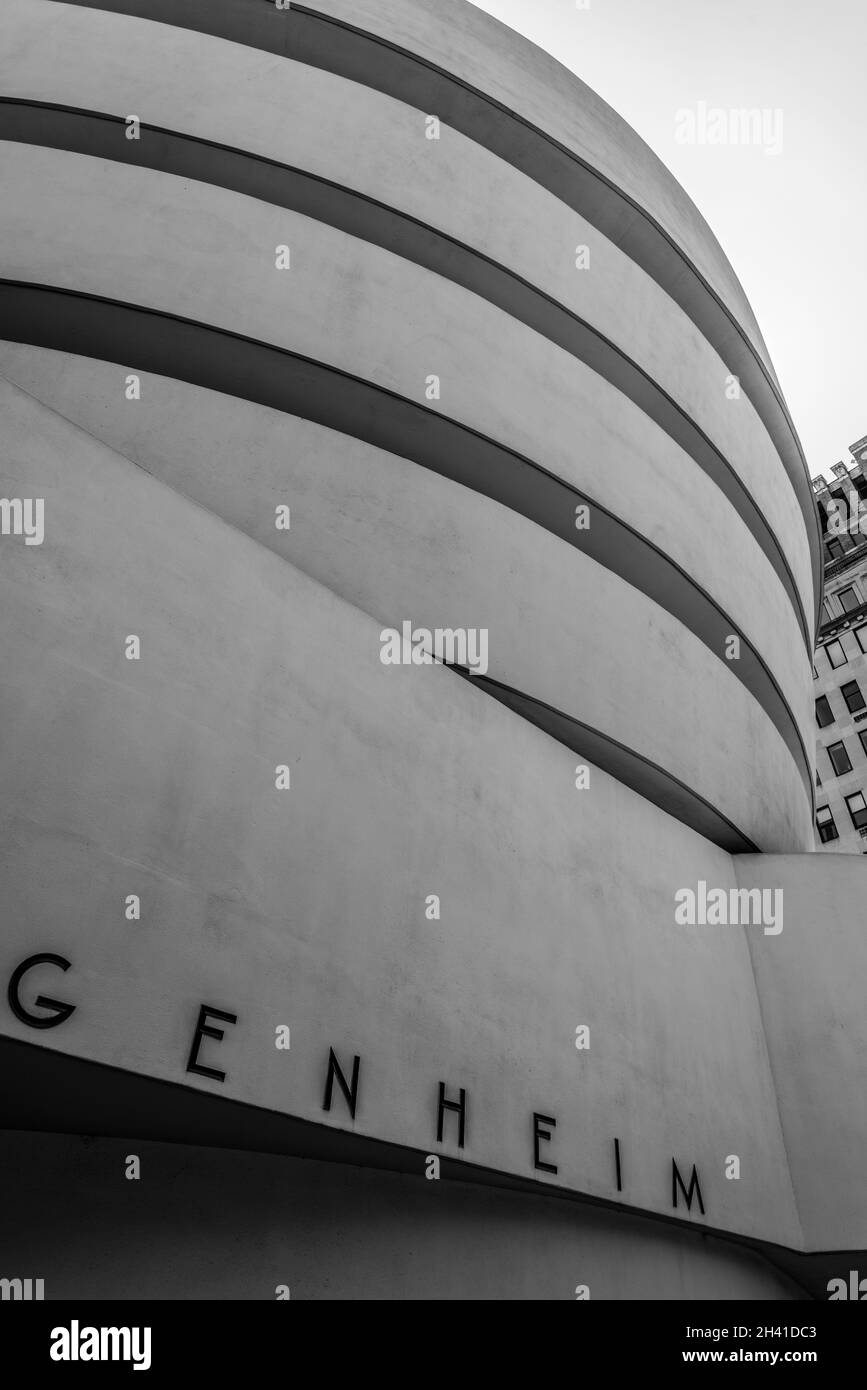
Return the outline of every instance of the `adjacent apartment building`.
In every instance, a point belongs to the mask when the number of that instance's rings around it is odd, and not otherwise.
[[[819,637],[814,664],[815,702],[817,726],[817,848],[839,853],[867,853],[867,475],[867,435],[850,446],[851,462],[839,462],[832,467],[833,481],[820,477],[812,480],[823,528],[825,568],[824,598],[821,611]]]

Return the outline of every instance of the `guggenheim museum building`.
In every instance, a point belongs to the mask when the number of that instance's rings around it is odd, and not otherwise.
[[[823,568],[809,472],[756,320],[719,243],[669,171],[614,111],[557,61],[462,0],[4,0],[0,20],[0,1085],[4,1295],[53,1299],[824,1299],[867,1263],[867,936],[863,858],[813,854],[815,777],[811,665]]]

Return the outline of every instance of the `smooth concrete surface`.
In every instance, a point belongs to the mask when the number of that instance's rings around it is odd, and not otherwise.
[[[67,954],[69,974],[41,965],[29,986],[76,1003],[76,1013],[46,1039],[61,1052],[212,1090],[217,1083],[184,1072],[199,1003],[239,1013],[238,1031],[218,1046],[228,1074],[220,1093],[321,1120],[322,1065],[329,1046],[367,1059],[358,1131],[416,1146],[431,1141],[437,1080],[469,1088],[472,1110],[470,1161],[498,1170],[533,1174],[528,1114],[557,1115],[557,1173],[542,1180],[610,1199],[612,1135],[630,1157],[628,1203],[664,1215],[670,1205],[666,1167],[673,1155],[698,1165],[712,1226],[800,1249],[803,1204],[816,1210],[806,1248],[867,1245],[858,1159],[864,1107],[852,1109],[846,1133],[821,1097],[851,1094],[839,1081],[865,1048],[853,1034],[861,973],[856,913],[865,865],[855,860],[837,900],[835,935],[815,928],[838,866],[827,856],[730,858],[597,771],[579,793],[569,754],[442,668],[383,668],[379,662],[379,623],[11,386],[3,410],[22,446],[13,481],[26,496],[37,483],[46,496],[48,531],[40,548],[4,537],[2,635],[4,720],[3,971],[38,949]],[[673,894],[701,879],[720,886],[784,886],[785,931],[676,927]],[[848,988],[840,1046],[804,1067],[795,995],[822,1040],[838,1022],[826,1003]],[[739,1154],[747,1172],[737,1185],[721,1176],[726,1156]],[[132,630],[143,638],[142,662],[125,662],[122,643]],[[572,1045],[577,1023],[597,1029],[586,1059]],[[272,1046],[275,1026],[292,1027],[291,1063]],[[141,893],[145,920],[124,922],[126,893]],[[4,1034],[33,1041],[33,1030],[5,1011]],[[274,792],[274,765],[292,766],[291,790]],[[424,919],[426,893],[441,894],[443,920]],[[802,983],[829,972],[818,1003]],[[828,1134],[844,1134],[840,1153],[829,1152]],[[816,1194],[839,1213],[835,1227]],[[345,1112],[324,1120],[346,1129]]]
[[[0,1164],[20,1174],[15,1200],[4,1219],[2,1272],[45,1278],[45,1300],[102,1299],[108,1286],[114,1299],[276,1300],[278,1286],[288,1287],[290,1300],[575,1300],[578,1285],[588,1286],[590,1299],[796,1300],[804,1296],[797,1285],[761,1257],[714,1238],[560,1202],[339,1165],[140,1141],[134,1143],[7,1131],[0,1139]],[[132,1152],[141,1157],[141,1180],[125,1179],[125,1158]]]
[[[312,357],[415,401],[426,402],[426,382],[433,373],[440,379],[441,396],[435,407],[452,419],[502,443],[579,488],[657,543],[728,611],[738,572],[730,564],[731,550],[758,549],[716,487],[678,446],[634,404],[584,364],[475,295],[386,251],[310,219],[236,194],[160,173],[75,154],[6,142],[0,146],[0,172],[11,195],[2,214],[4,278],[54,285],[171,312]],[[793,568],[805,578],[806,551],[797,545],[804,531],[791,490],[779,484],[756,497],[791,556]],[[732,621],[756,623],[754,606],[742,586]],[[803,680],[797,680],[798,697],[781,655],[778,679],[791,700],[802,697]],[[44,243],[29,235],[35,221],[56,225],[56,235]],[[275,269],[275,249],[290,246],[292,270]],[[794,660],[807,664],[790,616],[788,623]],[[772,625],[761,624],[759,648],[773,644]],[[772,590],[780,583],[769,569],[763,587]],[[109,245],[102,245],[106,225],[114,229]],[[157,242],[152,235],[157,216],[162,230]]]
[[[364,362],[364,378],[406,399],[425,402],[425,380],[434,370],[441,380],[442,398],[435,408],[466,427],[503,443],[575,486],[643,532],[714,598],[729,597],[742,572],[730,564],[733,545],[761,551],[717,490],[675,443],[620,394],[574,358],[466,291],[336,230],[234,194],[155,173],[50,150],[7,143],[2,152],[8,186],[19,191],[3,220],[8,235],[2,261],[6,278],[52,284],[147,306],[240,332],[351,372]],[[762,622],[759,650],[770,647],[777,658],[774,674],[800,727],[803,748],[812,747],[810,702],[796,668],[808,664],[791,616],[789,645]],[[59,217],[63,208],[76,209],[61,248],[34,241],[27,230],[34,218]],[[293,246],[295,272],[276,272],[273,251],[283,237]],[[758,610],[743,587],[736,613],[720,602],[733,624]],[[154,206],[159,206],[163,232],[158,252],[148,253]],[[110,248],[97,250],[106,222],[117,232]],[[229,284],[220,275],[226,262],[237,268]],[[695,514],[688,512],[687,498],[696,495]],[[779,586],[775,575],[767,571],[767,587]],[[707,544],[712,530],[719,543]]]
[[[665,166],[619,115],[567,68],[505,26],[462,0],[318,0],[310,4],[296,4],[277,18],[286,34],[282,42],[287,55],[292,53],[292,13],[331,18],[410,53],[486,95],[523,120],[537,126],[624,191],[633,202],[661,223],[673,241],[684,248],[740,323],[746,326],[753,346],[768,358],[752,311],[730,265],[703,218]],[[105,24],[115,9],[125,13],[160,11],[169,23],[197,27],[199,4],[186,5],[193,16],[188,20],[170,0],[153,7],[141,0],[78,0],[85,6],[99,10]],[[245,0],[211,0],[204,8],[215,13],[215,25],[225,12],[243,31]],[[53,5],[62,24],[73,6],[59,3]],[[250,19],[250,35],[262,26]]]
[[[132,109],[149,123],[302,168],[396,208],[484,253],[586,320],[622,349],[695,420],[754,494],[765,516],[780,516],[805,605],[812,613],[811,574],[804,524],[780,460],[748,396],[730,401],[724,388],[730,370],[680,307],[614,243],[539,185],[457,131],[446,129],[438,142],[426,140],[421,114],[375,91],[290,59],[275,65],[272,56],[197,33],[94,10],[69,8],[62,25],[47,22],[56,9],[55,0],[14,0],[6,24],[14,23],[14,40],[0,59],[0,87],[5,96],[47,101],[124,116]],[[590,271],[576,269],[575,250],[590,247]],[[131,157],[132,142],[122,141],[117,158]],[[229,85],[237,92],[231,105],[224,100]]]
[[[11,387],[3,411],[22,440],[17,485],[45,489],[49,529],[43,546],[0,548],[4,590],[0,649],[18,654],[0,673],[8,739],[3,749],[3,973],[36,950],[61,952],[75,965],[65,977],[45,964],[27,987],[79,1005],[49,1039],[53,1048],[167,1080],[215,1086],[184,1071],[200,1002],[239,1014],[238,1030],[225,1043],[225,1096],[321,1119],[322,1067],[329,1046],[367,1059],[360,1132],[409,1145],[429,1143],[437,1081],[470,1090],[472,1163],[532,1176],[531,1113],[559,1115],[555,1184],[610,1197],[612,1136],[630,1156],[629,1203],[666,1214],[673,1155],[703,1172],[711,1225],[795,1246],[800,1239],[747,945],[741,932],[690,933],[674,923],[674,892],[701,879],[735,887],[733,860],[593,767],[589,790],[575,789],[575,756],[442,667],[383,667],[378,622]],[[722,1177],[726,1154],[740,1154],[750,1176],[738,1185]],[[586,1057],[574,1047],[576,1026],[588,1019],[598,1032]],[[7,1035],[32,1041],[34,1030],[3,1008]],[[124,922],[126,894],[142,895],[142,923]],[[291,1053],[274,1048],[275,1026],[292,1027]],[[123,658],[128,633],[141,635],[141,661]],[[425,919],[427,894],[441,896],[442,920]],[[275,767],[291,767],[291,789],[275,791]],[[326,1122],[348,1127],[342,1106]]]
[[[68,1138],[68,1097],[3,1142],[21,1195],[11,1246],[20,1273],[107,1297],[128,1270],[131,1296],[271,1297],[280,1282],[302,1297],[569,1297],[585,1282],[595,1297],[794,1297],[798,1289],[759,1260],[752,1242],[775,1246],[791,1260],[867,1249],[867,1219],[858,1164],[867,1118],[854,1101],[867,1048],[858,1003],[863,859],[841,878],[832,857],[796,854],[812,842],[812,764],[801,766],[757,695],[689,624],[633,583],[477,487],[314,421],[254,403],[245,380],[218,391],[142,371],[143,400],[124,401],[124,377],[137,366],[133,339],[115,361],[69,356],[72,343],[2,344],[3,496],[45,499],[44,543],[0,537],[0,825],[1,981],[34,952],[63,956],[26,971],[22,1007],[45,995],[75,1006],[59,1027],[38,1030],[0,995],[4,1056],[26,1045],[59,1088],[72,1066],[238,1114],[328,1135],[317,1160],[167,1144],[159,1105],[146,1112],[133,1142]],[[371,383],[365,402],[414,401],[542,467],[621,519],[748,635],[812,745],[809,662],[785,588],[753,531],[690,451],[585,360],[457,280],[316,218],[199,179],[15,139],[0,145],[5,187],[0,277],[113,300],[251,338]],[[637,359],[726,453],[781,544],[803,596],[819,539],[804,508],[797,445],[741,289],[695,208],[634,134],[566,71],[468,6],[377,0],[296,7],[310,36],[325,14],[443,66],[456,94],[479,82],[510,131],[532,121],[591,167],[582,174],[634,211],[618,248],[588,233],[604,272],[581,304],[557,258],[588,229],[531,175],[467,134],[423,154],[455,163],[424,179],[410,136],[418,108],[331,70],[321,47],[300,61],[179,29],[166,5],[164,26],[108,12],[137,5],[14,3],[0,19],[24,74],[12,95],[81,103],[89,81],[88,34],[105,63],[91,100],[118,103],[141,35],[138,116],[209,138],[191,111],[217,99],[200,70],[209,54],[224,92],[253,89],[213,139],[299,164],[388,200],[423,220],[453,190],[444,228],[627,345],[634,318]],[[589,787],[575,787],[576,753],[474,683],[438,666],[383,666],[380,629],[402,621],[489,629],[492,677],[597,726],[694,792],[771,855],[733,856],[591,762]],[[680,925],[676,894],[697,886],[784,891],[784,927]],[[714,395],[724,342],[755,366],[738,424]],[[357,1110],[322,1102],[329,1051],[362,1062]],[[395,130],[365,180],[363,148],[325,153],[351,119]],[[306,91],[312,109],[295,137],[253,133],[259,76],[266,110],[290,117]],[[411,1163],[430,1152],[472,1168],[473,1186],[427,1182]],[[190,1070],[201,1006],[231,1015],[200,1050],[217,1075]],[[437,1088],[467,1095],[464,1143],[452,1113],[437,1136]],[[359,1149],[400,1154],[402,1175],[354,1167]],[[700,1179],[702,1205],[678,1202],[671,1164]],[[77,77],[48,83],[66,29]],[[121,1151],[148,1151],[140,1185],[123,1178]],[[171,41],[196,75],[181,101],[185,63],[159,64]],[[292,507],[292,530],[274,531],[274,506]],[[654,273],[653,246],[667,238],[666,275]],[[277,273],[274,248],[287,242],[294,269]],[[425,379],[441,376],[442,401],[425,403]],[[232,0],[215,0],[213,15],[244,15]],[[141,920],[124,917],[129,894],[141,898]],[[140,660],[124,658],[130,633],[142,640]],[[670,279],[679,255],[688,296]],[[471,198],[500,192],[486,213]]]
[[[674,1154],[698,1165],[712,1226],[800,1248],[801,1195],[818,1209],[807,1248],[866,1244],[856,1145],[864,1130],[863,1108],[853,1111],[841,1161],[824,1152],[839,1123],[815,1123],[829,1078],[853,1067],[864,1044],[855,1040],[822,1061],[806,1105],[804,1063],[791,1054],[788,1029],[804,1041],[790,998],[817,961],[831,974],[827,997],[848,980],[847,1028],[857,1019],[858,934],[816,934],[817,904],[836,870],[828,857],[730,859],[594,769],[588,792],[575,791],[569,755],[445,670],[382,668],[377,622],[11,387],[4,416],[26,420],[27,454],[15,476],[25,494],[36,480],[46,493],[50,529],[42,548],[4,545],[2,649],[19,654],[2,672],[3,711],[10,731],[2,777],[8,810],[3,839],[4,971],[37,949],[65,952],[74,965],[62,980],[45,964],[30,985],[76,1003],[76,1012],[49,1039],[61,1051],[194,1086],[184,1069],[199,1001],[239,1013],[238,1030],[218,1048],[229,1072],[220,1093],[321,1120],[322,1065],[330,1045],[369,1064],[357,1130],[412,1145],[431,1141],[437,1079],[471,1092],[471,1161],[498,1170],[533,1173],[527,1120],[534,1110],[558,1117],[555,1184],[610,1198],[612,1135],[629,1155],[628,1202],[661,1215],[670,1209],[667,1165]],[[673,894],[700,879],[722,886],[784,887],[785,931],[676,927]],[[841,923],[863,890],[863,861],[855,861],[836,913]],[[141,925],[123,921],[123,899],[138,890],[146,906]],[[290,1061],[273,1047],[274,1027],[286,1021],[294,1032]],[[577,1022],[597,1029],[586,1059],[572,1047]],[[273,791],[273,767],[284,760],[293,768],[290,792]],[[802,995],[820,1036],[832,1027],[811,992]],[[721,1175],[728,1154],[739,1154],[746,1170],[738,1186]],[[123,661],[126,632],[141,632],[142,662]],[[34,1030],[5,1013],[4,1033],[32,1042]],[[443,921],[424,919],[426,892],[441,893]],[[842,1213],[831,1230],[814,1188]],[[787,954],[796,942],[811,944],[809,962]],[[777,1009],[788,1031],[771,1027]]]
[[[698,267],[747,332],[752,343],[770,368],[766,349],[746,296],[712,231],[665,165],[607,103],[549,54],[516,35],[514,31],[473,6],[455,0],[355,0],[313,0],[308,8],[378,35],[416,53],[475,86],[548,133],[612,181],[652,215]]]
[[[867,1056],[867,1025],[864,1006],[864,982],[867,977],[867,946],[863,907],[867,869],[863,856],[825,855],[781,856],[740,856],[737,861],[739,877],[759,886],[776,885],[796,908],[778,942],[779,951],[765,953],[753,937],[754,962],[783,1129],[806,1245],[815,1249],[863,1249],[867,1244],[867,1192],[864,1181],[864,1157],[867,1140],[867,1094],[863,1081]]]
[[[670,615],[611,573],[514,512],[431,472],[314,423],[145,373],[142,400],[126,402],[123,389],[128,367],[0,343],[0,369],[130,459],[304,570],[387,627],[409,618],[418,625],[488,629],[489,675],[601,730],[666,769],[720,809],[763,850],[811,846],[812,826],[801,780],[777,730],[728,667]],[[294,509],[290,532],[275,530],[275,507],[284,502]],[[726,689],[724,710],[708,725],[707,712]],[[743,758],[733,756],[734,741],[741,741]]]
[[[340,74],[423,112],[438,111],[442,119],[548,188],[620,244],[680,304],[736,372],[745,385],[784,462],[808,528],[816,597],[821,587],[821,554],[814,526],[815,507],[803,454],[779,388],[735,315],[671,234],[639,203],[593,165],[508,106],[413,50],[384,39],[374,25],[366,30],[308,6],[295,5],[283,13],[263,4],[254,9],[242,0],[189,0],[182,12],[169,0],[74,0],[78,5],[128,15],[142,15],[153,21],[197,30],[283,57],[297,57],[309,65]],[[509,56],[533,60],[533,50],[515,35],[509,35]],[[583,92],[573,83],[572,98],[580,110]],[[638,142],[646,164],[656,158]],[[432,13],[424,12],[422,26]]]

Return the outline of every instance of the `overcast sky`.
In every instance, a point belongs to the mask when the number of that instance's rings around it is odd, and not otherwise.
[[[814,476],[848,455],[848,445],[867,434],[867,391],[863,388],[867,323],[867,0],[631,0],[590,0],[590,9],[579,9],[574,0],[474,0],[477,5],[550,52],[604,98],[647,142],[685,188],[714,231],[751,300]],[[782,113],[782,149],[776,157],[755,146],[681,144],[675,139],[676,112],[702,103],[727,110],[751,107]]]

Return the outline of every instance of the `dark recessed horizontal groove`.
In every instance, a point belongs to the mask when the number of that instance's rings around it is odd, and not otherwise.
[[[716,808],[676,777],[639,753],[596,729],[538,700],[487,676],[476,675],[457,667],[451,667],[473,684],[479,685],[490,695],[553,738],[693,830],[732,854],[759,852],[753,842]]]
[[[74,4],[173,25],[299,61],[369,87],[424,112],[435,113],[446,124],[493,153],[550,192],[592,224],[655,280],[692,320],[740,382],[771,437],[792,484],[804,518],[813,567],[815,614],[813,641],[817,638],[823,574],[818,518],[806,461],[780,389],[739,321],[695,265],[663,226],[627,193],[558,140],[494,98],[437,65],[381,37],[306,6],[293,3],[290,10],[279,10],[268,0],[128,0],[68,0]]]
[[[784,551],[764,515],[733,468],[688,414],[638,365],[596,329],[539,289],[469,246],[354,190],[267,158],[174,131],[142,124],[140,141],[127,141],[123,117],[46,103],[0,97],[0,139],[19,141],[145,167],[228,189],[303,214],[383,248],[473,292],[582,361],[633,402],[680,446],[720,489],[750,531],[780,579],[800,625],[808,655],[814,653],[811,629]]]
[[[51,286],[0,280],[0,322],[4,338],[153,372],[305,418],[423,466],[513,510],[573,546],[647,596],[697,636],[754,697],[776,727],[797,766],[812,806],[813,784],[809,758],[793,714],[777,682],[758,653],[712,598],[661,550],[592,499],[524,456],[425,406],[331,366],[233,332],[141,306]],[[591,508],[591,525],[582,531],[575,528],[575,508],[583,503]],[[741,658],[728,662],[724,655],[729,636],[739,637]]]

